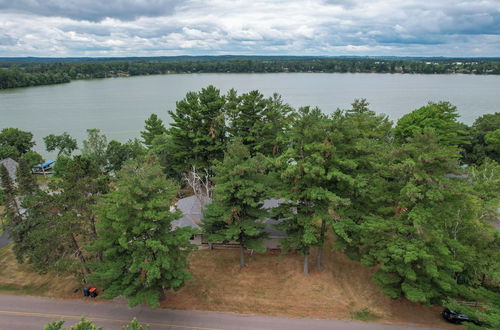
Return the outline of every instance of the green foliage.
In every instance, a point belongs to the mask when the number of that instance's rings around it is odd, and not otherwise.
[[[57,150],[57,154],[58,156],[62,154],[69,156],[74,150],[78,149],[76,139],[72,138],[67,132],[62,133],[64,134],[58,135],[50,134],[44,138],[45,145],[48,152],[53,152],[51,151]]]
[[[38,153],[34,151],[28,151],[28,152],[22,155],[21,158],[26,160],[27,164],[28,164],[29,168],[33,168],[36,165],[44,163],[44,160],[42,156]]]
[[[379,319],[380,317],[374,313],[368,308],[365,307],[365,308],[358,310],[355,311],[351,313],[351,318],[362,321],[375,321]]]
[[[143,75],[172,73],[224,73],[313,72],[322,72],[408,73],[439,74],[461,73],[468,74],[500,74],[500,61],[493,58],[472,58],[462,59],[461,64],[457,63],[458,58],[433,58],[430,64],[427,59],[401,58],[382,59],[358,58],[339,58],[272,56],[226,56],[222,57],[216,56],[202,56],[154,57],[144,58],[100,59],[96,61],[81,60],[81,61],[58,59],[3,59],[0,65],[0,89],[53,84],[66,83],[74,79],[84,79],[114,77],[125,75]]]
[[[100,133],[100,129],[87,129],[88,136],[87,140],[83,141],[82,155],[89,157],[93,159],[95,163],[102,167],[106,166],[106,159],[107,139],[105,135]]]
[[[282,204],[281,211],[284,218],[288,219],[282,223],[282,228],[286,230],[289,236],[282,241],[285,250],[293,249],[302,252],[307,259],[310,248],[314,246],[323,247],[327,221],[332,221],[334,210],[347,204],[347,200],[336,194],[331,185],[336,182],[349,185],[352,181],[351,177],[343,172],[342,165],[345,161],[336,143],[337,136],[332,128],[332,121],[317,109],[301,108],[298,112],[292,127],[288,132],[287,150],[278,158],[276,163],[282,187],[278,194],[288,202]],[[306,259],[304,273],[308,272]]]
[[[394,137],[402,143],[407,139],[413,137],[418,133],[422,133],[424,129],[433,129],[442,144],[449,146],[458,146],[466,143],[466,127],[457,121],[459,116],[456,107],[448,102],[439,102],[437,103],[429,102],[428,105],[424,106],[409,113],[400,118],[394,130]]]
[[[144,326],[140,324],[139,323],[135,317],[134,318],[130,323],[130,324],[123,327],[123,330],[148,330],[151,328],[148,326]]]
[[[172,139],[172,149],[171,154],[175,170],[180,173],[187,171],[193,166],[200,169],[209,169],[215,160],[222,160],[224,154],[226,139],[226,131],[224,111],[225,103],[225,97],[213,86],[209,86],[197,93],[193,92],[189,92],[183,100],[177,102],[175,111],[168,112],[173,121],[170,128],[169,133]]]
[[[180,217],[181,213],[169,211],[175,197],[177,188],[173,183],[165,178],[161,168],[153,156],[128,162],[117,174],[117,179],[113,184],[113,189],[106,195],[101,198],[97,207],[98,221],[98,238],[88,249],[102,253],[102,262],[90,265],[95,272],[87,278],[102,285],[105,291],[105,297],[111,298],[121,296],[127,297],[130,307],[144,303],[157,307],[165,289],[180,289],[191,276],[187,270],[187,255],[192,248],[189,240],[193,232],[188,228],[172,228],[172,222]]]
[[[67,158],[66,169],[59,179],[50,182],[50,189],[59,193],[54,194],[39,190],[22,198],[22,205],[27,211],[23,217],[22,221],[9,221],[8,226],[10,235],[14,242],[13,249],[19,261],[31,264],[35,270],[42,273],[52,270],[62,273],[89,273],[85,265],[89,256],[83,253],[81,246],[93,241],[96,236],[95,222],[92,207],[98,196],[107,191],[107,181],[93,160],[83,156],[76,156],[72,159]]]
[[[62,177],[66,175],[68,168],[69,165],[72,160],[71,156],[59,155],[56,160],[53,167],[53,175],[56,177]]]
[[[485,196],[485,190],[461,177],[451,175],[458,172],[458,161],[459,155],[457,149],[442,145],[439,138],[430,129],[418,133],[405,144],[391,153],[393,159],[386,163],[391,171],[389,191],[399,191],[393,197],[393,201],[387,200],[387,207],[393,206],[393,215],[376,212],[361,217],[352,231],[357,231],[357,235],[352,235],[350,244],[357,246],[364,264],[370,266],[380,265],[374,277],[376,283],[382,286],[384,292],[394,298],[403,296],[410,300],[425,303],[435,303],[447,295],[454,295],[457,284],[474,285],[478,280],[478,274],[487,274],[495,257],[483,252],[490,246],[496,246],[495,231],[481,214],[489,198]],[[494,248],[492,253],[497,254],[498,250]]]
[[[5,145],[0,145],[0,160],[2,160],[6,158],[18,159],[19,155],[20,156],[19,152],[15,146]]]
[[[235,90],[230,90],[227,96],[226,110],[229,121],[228,131],[230,138],[241,140],[249,149],[252,155],[259,153],[269,156],[276,155],[282,152],[283,146],[279,138],[290,123],[289,115],[292,111],[291,107],[283,103],[280,96],[276,94],[267,99],[257,90],[238,96]]]
[[[171,135],[166,134],[155,136],[152,142],[149,152],[157,157],[158,160],[168,178],[179,180],[181,179],[181,173],[176,170],[178,167],[175,161],[174,154],[175,147],[174,140]]]
[[[33,194],[38,187],[38,186],[32,173],[31,172],[31,168],[28,163],[24,158],[19,159],[19,164],[16,175],[18,185],[19,193],[25,195]]]
[[[165,134],[167,131],[161,119],[159,119],[157,115],[153,113],[145,122],[145,131],[141,131],[141,136],[143,139],[145,145],[149,147],[152,145],[152,142],[155,137],[161,135]]]
[[[145,154],[146,152],[145,148],[142,145],[139,140],[135,139],[134,140],[130,140],[125,143],[121,143],[114,140],[110,141],[107,147],[106,151],[106,155],[107,163],[106,170],[110,172],[118,172],[126,161],[133,159]]]
[[[33,140],[33,135],[31,132],[27,132],[20,130],[16,128],[4,128],[0,133],[0,147],[4,147],[8,146],[15,147],[19,156],[31,150],[31,148],[36,144]],[[4,148],[4,153],[6,152]]]
[[[268,163],[262,154],[251,157],[249,150],[241,141],[236,141],[229,145],[223,161],[217,164],[214,169],[215,174],[214,181],[216,185],[214,189],[214,198],[212,203],[208,205],[204,215],[203,227],[205,235],[210,242],[220,242],[237,241],[243,247],[259,251],[265,250],[262,246],[262,241],[264,237],[263,226],[260,220],[267,218],[267,211],[262,208],[263,202],[270,194],[271,187],[268,175]],[[240,265],[244,267],[244,262]]]
[[[98,327],[91,321],[84,318],[81,318],[79,322],[73,325],[70,329],[64,328],[63,327],[64,322],[63,320],[57,321],[52,322],[45,325],[44,329],[47,330],[103,330],[103,328],[102,327]]]
[[[487,157],[496,161],[496,162],[500,162],[500,111],[493,114],[486,114],[477,118],[470,129],[469,138],[470,143],[464,146],[465,151],[464,154],[464,161],[469,164],[481,164],[484,160]]]
[[[17,190],[10,176],[6,167],[2,164],[0,167],[0,182],[2,190],[2,194],[3,204],[6,208],[5,213],[7,217],[7,221],[18,222],[19,216],[18,204],[16,198]]]
[[[97,327],[93,322],[88,320],[82,317],[79,322],[75,324],[69,329],[63,328],[64,320],[61,320],[48,323],[44,326],[44,330],[102,330],[102,327]],[[135,317],[129,324],[122,327],[123,330],[150,330],[149,326],[144,326],[139,323]]]

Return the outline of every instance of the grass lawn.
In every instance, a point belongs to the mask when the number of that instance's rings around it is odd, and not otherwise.
[[[32,270],[30,265],[24,264],[18,264],[10,245],[0,249],[0,276],[0,293],[8,294],[23,295],[45,296],[50,297],[71,297],[75,296],[73,291],[80,287],[78,282],[71,276],[58,276],[52,273],[40,275]]]
[[[335,319],[352,319],[396,323],[412,323],[417,325],[447,328],[448,324],[440,317],[441,308],[424,306],[402,299],[394,300],[383,294],[378,286],[373,283],[371,270],[349,259],[340,252],[325,251],[325,265],[322,272],[312,268],[309,277],[302,275],[302,256],[297,254],[278,255],[269,253],[248,255],[247,268],[239,269],[239,251],[224,249],[209,250],[203,249],[192,253],[190,257],[190,270],[194,278],[186,283],[186,286],[177,292],[168,292],[166,301],[161,304],[163,308],[188,309],[296,317]],[[311,254],[310,267],[315,266],[315,254]]]
[[[202,249],[192,253],[189,258],[193,279],[186,282],[185,287],[176,292],[167,291],[167,298],[160,306],[164,308],[228,312],[291,317],[325,319],[348,319],[405,324],[412,324],[425,327],[454,328],[440,317],[441,308],[424,306],[402,299],[394,300],[384,295],[371,279],[373,271],[349,259],[340,252],[324,251],[325,265],[323,270],[319,271],[313,268],[315,261],[314,252],[310,257],[311,272],[308,277],[302,275],[302,256],[294,253],[283,255],[271,253],[247,255],[247,267],[239,269],[239,251],[235,249],[218,249],[214,250]],[[28,264],[18,264],[10,246],[0,249],[0,294],[32,295],[65,298],[81,298],[80,283],[70,276],[57,276],[51,273],[43,275],[35,273]]]
[[[4,220],[3,218],[4,210],[4,206],[0,206],[0,235],[4,234],[3,233],[3,224]]]

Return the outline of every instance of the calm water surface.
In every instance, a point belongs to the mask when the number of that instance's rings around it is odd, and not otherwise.
[[[295,107],[307,105],[317,106],[329,114],[338,108],[347,109],[355,98],[366,98],[375,112],[387,114],[394,122],[403,115],[431,101],[449,101],[458,107],[462,122],[470,124],[480,115],[500,111],[500,76],[448,75],[357,74],[299,73],[280,73],[275,74],[189,74],[146,76],[83,81],[77,81],[66,84],[0,91],[0,128],[15,127],[33,132],[37,143],[36,150],[42,153],[44,146],[41,138],[51,133],[58,134],[67,131],[80,141],[84,139],[87,128],[99,128],[111,139],[122,141],[139,136],[139,131],[143,129],[145,120],[152,113],[157,113],[167,124],[170,120],[166,111],[175,109],[175,102],[183,98],[188,91],[197,91],[211,83],[225,92],[232,87],[241,93],[256,89],[269,96],[276,92],[283,96],[284,101]]]

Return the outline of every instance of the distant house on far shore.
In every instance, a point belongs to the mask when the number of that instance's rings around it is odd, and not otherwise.
[[[6,167],[8,173],[12,181],[15,182],[16,180],[16,173],[19,166],[18,162],[10,158],[6,158],[2,160],[0,160],[0,166],[2,165]],[[1,177],[0,179],[0,184],[1,182]]]

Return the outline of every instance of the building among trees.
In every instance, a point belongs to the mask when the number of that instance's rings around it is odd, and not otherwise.
[[[4,165],[13,183],[14,182],[16,181],[16,173],[19,166],[18,162],[10,158],[6,158],[2,160],[0,160],[0,166]],[[0,178],[0,182],[1,184],[1,180]]]

